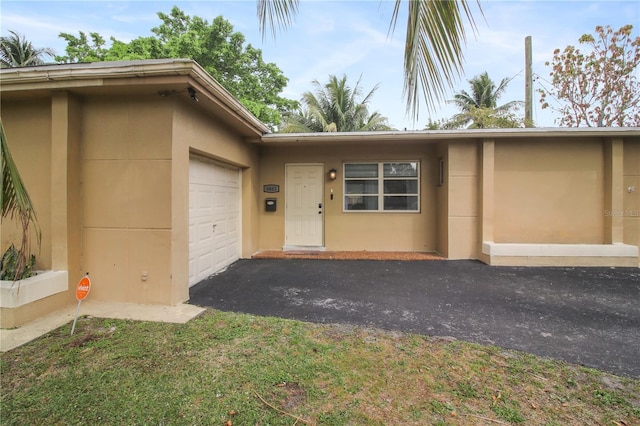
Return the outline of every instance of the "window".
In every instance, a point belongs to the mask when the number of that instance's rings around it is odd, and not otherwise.
[[[415,212],[419,211],[419,162],[386,162],[382,163],[344,163],[344,211],[386,211]]]

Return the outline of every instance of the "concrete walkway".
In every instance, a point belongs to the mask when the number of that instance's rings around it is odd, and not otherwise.
[[[543,268],[491,267],[475,261],[409,261],[257,259],[238,261],[225,271],[193,287],[189,303],[225,310],[296,319],[321,323],[344,323],[437,336],[450,336],[466,341],[499,346],[562,360],[640,379],[640,268]]]
[[[81,303],[79,316],[87,315],[102,318],[125,319],[172,323],[185,323],[201,314],[206,309],[195,306],[184,304],[175,306],[143,305],[120,303],[97,302],[88,300]],[[77,304],[43,317],[15,329],[0,329],[0,351],[5,352],[31,341],[45,334],[74,320]]]

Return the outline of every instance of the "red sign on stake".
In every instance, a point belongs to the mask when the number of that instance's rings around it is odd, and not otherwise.
[[[76,297],[78,301],[78,305],[76,311],[73,324],[71,331],[71,335],[73,335],[75,328],[82,300],[86,298],[90,290],[91,284],[88,271],[85,276],[80,280],[76,288]]]
[[[87,274],[80,280],[77,286],[76,291],[76,298],[79,302],[86,298],[90,290],[91,284],[91,282]]]

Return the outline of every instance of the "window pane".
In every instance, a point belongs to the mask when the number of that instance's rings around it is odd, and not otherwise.
[[[406,180],[401,179],[397,180],[384,180],[384,194],[418,194],[418,183],[416,179]]]
[[[378,180],[349,180],[345,182],[345,194],[378,194]]]
[[[345,196],[345,210],[378,210],[378,196]]]
[[[414,211],[418,210],[418,196],[384,196],[384,210],[393,210]]]
[[[378,164],[345,164],[345,178],[374,178],[378,177]]]
[[[405,162],[403,163],[384,163],[384,177],[418,177],[418,162]]]

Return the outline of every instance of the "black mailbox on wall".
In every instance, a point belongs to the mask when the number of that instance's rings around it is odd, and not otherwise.
[[[275,198],[266,198],[265,201],[265,211],[272,212],[276,211],[277,209],[277,199]]]

